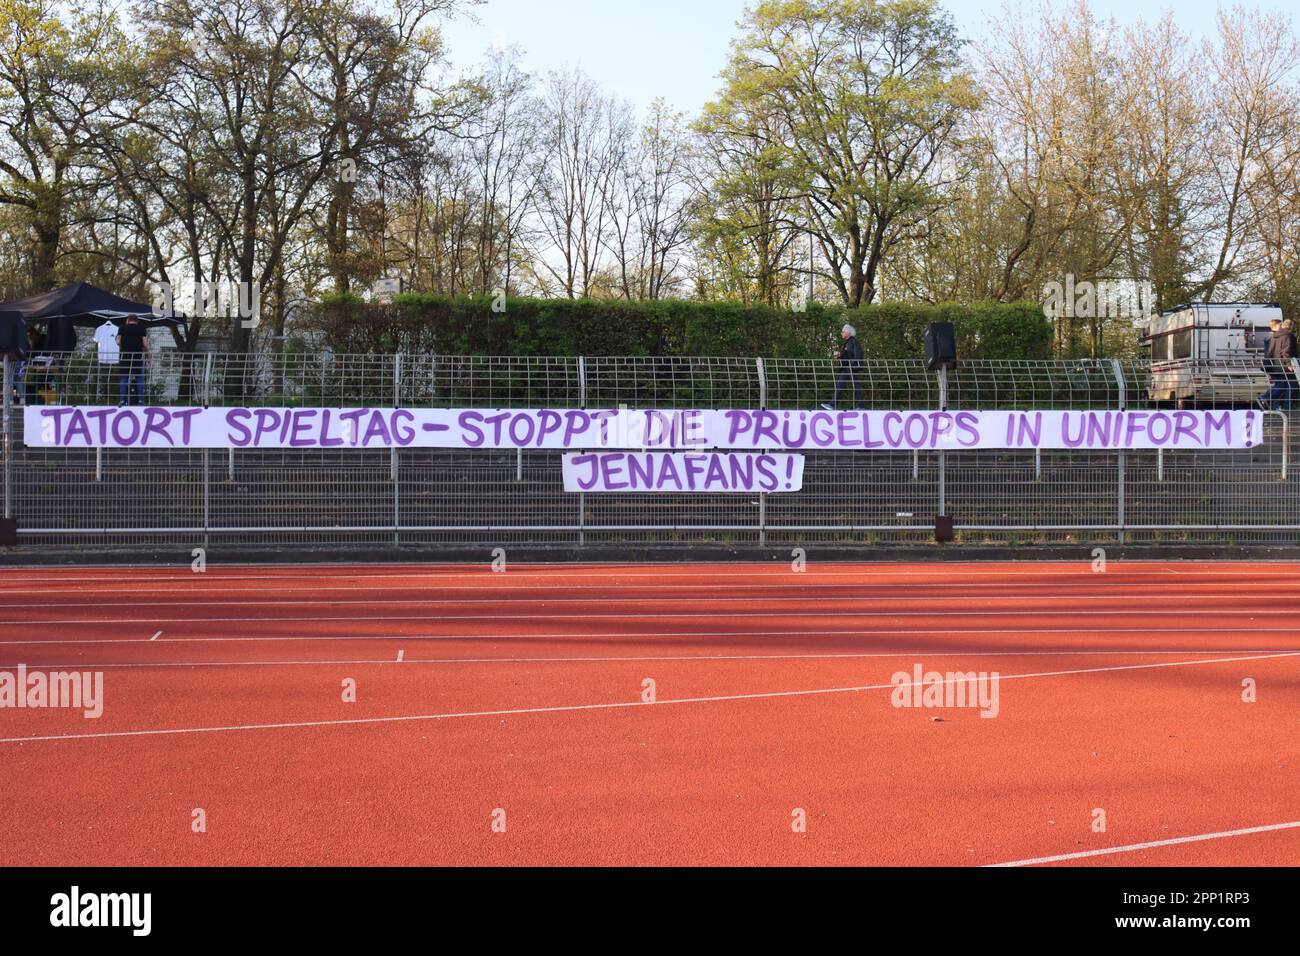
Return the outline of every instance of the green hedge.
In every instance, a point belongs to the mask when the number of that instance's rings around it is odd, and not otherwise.
[[[762,356],[793,358],[824,358],[836,347],[843,322],[856,326],[866,357],[880,359],[919,358],[923,353],[924,330],[931,321],[952,321],[958,335],[960,356],[972,359],[1031,359],[1051,357],[1052,329],[1038,304],[1030,302],[925,305],[890,303],[852,308],[812,305],[804,313],[724,302],[588,300],[509,298],[503,311],[494,311],[490,297],[453,297],[436,294],[402,294],[390,305],[370,305],[346,297],[323,302],[313,322],[326,344],[340,352],[438,351],[447,354],[485,355]]]

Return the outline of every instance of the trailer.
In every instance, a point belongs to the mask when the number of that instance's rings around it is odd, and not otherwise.
[[[1270,335],[1270,321],[1283,319],[1281,307],[1273,303],[1201,303],[1180,306],[1149,319],[1141,340],[1150,347],[1149,397],[1154,405],[1184,408],[1200,406],[1225,407],[1255,405],[1272,384],[1263,364]]]

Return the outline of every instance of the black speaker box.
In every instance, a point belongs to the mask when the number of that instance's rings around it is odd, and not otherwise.
[[[955,333],[951,322],[930,323],[925,334],[925,348],[927,368],[932,370],[942,367],[954,368],[957,363]]]

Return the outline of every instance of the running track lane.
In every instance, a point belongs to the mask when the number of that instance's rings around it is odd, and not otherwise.
[[[1186,842],[1187,838],[1299,821],[1300,635],[1285,615],[1294,565],[1120,564],[1097,576],[1080,564],[814,566],[801,576],[778,567],[516,567],[502,576],[483,569],[356,566],[302,569],[73,569],[0,572],[0,665],[104,667],[107,709],[98,721],[55,711],[0,710],[0,864],[444,863],[772,863],[981,864],[1040,859],[1135,846],[1062,864],[1297,863],[1300,829],[1287,828]],[[1001,672],[1000,716],[891,708],[888,678],[920,661],[926,669]],[[343,677],[358,681],[357,703],[339,700]],[[639,703],[644,678],[655,679],[658,704]],[[194,808],[207,812],[208,833],[190,832]],[[1242,703],[1241,681],[1257,681],[1259,701]],[[493,809],[506,810],[506,833],[490,832]],[[806,811],[807,833],[790,831],[795,808]],[[1095,809],[1106,810],[1106,832],[1092,830]]]

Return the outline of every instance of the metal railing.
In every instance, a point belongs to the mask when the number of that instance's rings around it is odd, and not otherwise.
[[[1291,482],[1294,433],[1287,413],[1266,414],[1264,443],[1238,451],[917,451],[814,452],[806,455],[803,492],[791,494],[567,494],[563,489],[559,453],[550,451],[389,450],[53,450],[24,445],[21,409],[25,403],[118,404],[118,370],[78,354],[48,356],[21,366],[7,359],[4,418],[4,507],[23,545],[227,544],[242,547],[479,544],[865,544],[932,541],[936,514],[952,514],[958,542],[1189,542],[1293,544],[1300,540],[1300,501]],[[157,405],[635,408],[810,408],[830,398],[840,367],[833,361],[746,358],[518,357],[302,354],[183,354],[167,351],[151,356],[145,378],[145,401]],[[950,410],[1152,408],[1150,368],[1140,361],[967,361],[948,373],[946,397]],[[939,378],[919,361],[865,361],[840,403],[875,409],[935,409],[941,401]],[[1214,395],[1215,406],[1252,403],[1268,385],[1267,375],[1245,363]]]

